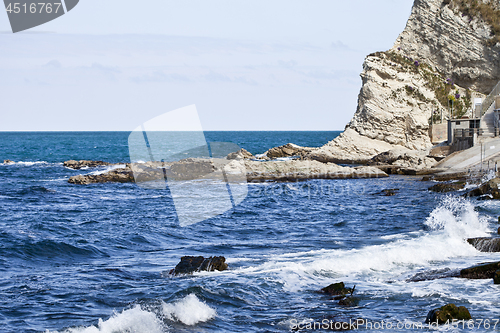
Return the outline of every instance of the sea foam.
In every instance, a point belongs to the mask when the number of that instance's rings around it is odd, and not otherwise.
[[[162,303],[163,313],[167,319],[172,320],[176,320],[181,322],[186,325],[194,325],[200,322],[205,322],[211,319],[215,318],[216,314],[215,310],[203,302],[198,299],[195,294],[190,294],[181,300],[176,302],[172,304]]]

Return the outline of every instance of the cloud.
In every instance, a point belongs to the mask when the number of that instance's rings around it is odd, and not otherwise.
[[[168,82],[187,83],[193,81],[185,75],[180,74],[176,73],[165,73],[159,70],[152,73],[138,76],[131,77],[131,80],[136,83],[147,83]]]

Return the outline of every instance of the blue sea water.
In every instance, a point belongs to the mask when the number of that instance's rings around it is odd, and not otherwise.
[[[440,269],[457,270],[480,262],[500,260],[500,254],[478,252],[464,240],[468,237],[487,236],[497,230],[500,205],[497,201],[477,201],[426,191],[431,183],[409,176],[362,180],[314,180],[290,183],[249,184],[248,197],[232,210],[211,219],[185,227],[179,226],[171,195],[163,190],[147,190],[132,184],[97,184],[82,186],[67,183],[69,176],[88,173],[96,170],[69,170],[61,162],[70,159],[89,159],[123,163],[128,161],[127,132],[69,133],[0,133],[0,160],[11,159],[15,164],[0,164],[0,332],[153,332],[290,332],[296,324],[310,321],[364,319],[373,324],[392,323],[394,327],[382,331],[435,331],[422,323],[430,309],[449,303],[466,306],[475,319],[499,319],[499,288],[490,280],[465,280],[454,278],[407,282],[415,274]],[[306,146],[320,146],[336,136],[339,132],[206,132],[207,141],[233,142],[255,154],[288,142]],[[167,274],[184,255],[224,255],[230,268],[223,272],[201,272],[190,276],[172,277]],[[339,280],[350,287],[356,285],[357,306],[347,307],[316,291]],[[388,197],[378,194],[382,189],[399,188],[396,195]],[[476,331],[500,331],[500,325],[486,329],[476,323]],[[395,328],[398,323],[406,325],[407,329]],[[471,332],[467,326],[456,331]]]

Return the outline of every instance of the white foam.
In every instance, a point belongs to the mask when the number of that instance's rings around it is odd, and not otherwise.
[[[125,164],[121,164],[117,165],[114,165],[106,167],[105,169],[96,171],[89,173],[91,175],[98,175],[106,173],[116,169],[123,168],[127,167],[126,166]]]
[[[361,278],[366,281],[366,274],[381,280],[392,279],[418,267],[424,268],[445,262],[447,266],[453,267],[457,261],[481,257],[481,253],[465,241],[470,237],[482,237],[488,235],[488,224],[486,218],[480,217],[471,203],[467,200],[450,196],[445,198],[430,214],[425,223],[430,230],[404,234],[398,239],[390,239],[384,244],[349,250],[342,249],[328,250],[321,250],[270,256],[266,262],[260,265],[252,267],[243,267],[232,272],[236,274],[259,274],[272,275],[274,281],[283,285],[284,289],[292,292],[304,289],[320,282],[318,278],[325,278],[349,276],[353,279]]]
[[[164,332],[162,323],[161,322],[154,313],[147,311],[141,309],[137,304],[134,308],[126,310],[120,313],[115,313],[112,317],[105,321],[100,318],[97,326],[73,328],[66,329],[63,333],[146,333],[144,332],[153,333],[160,333]],[[46,333],[50,333],[47,329]]]
[[[17,162],[3,163],[3,165],[12,165],[27,166],[40,165],[49,164],[49,163],[45,161],[27,162],[19,161],[21,162]]]
[[[179,321],[186,325],[194,325],[200,322],[205,322],[211,319],[215,318],[216,314],[215,310],[197,298],[195,294],[190,294],[181,300],[171,304],[163,303],[162,305],[163,309],[163,313],[167,319],[174,321],[175,320]]]

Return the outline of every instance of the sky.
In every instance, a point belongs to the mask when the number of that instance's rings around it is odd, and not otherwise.
[[[301,0],[186,0],[182,1],[160,0],[137,1],[123,0],[80,0],[79,4],[68,13],[50,22],[23,32],[12,34],[6,11],[0,11],[0,131],[130,131],[146,121],[170,111],[196,104],[203,130],[343,130],[356,110],[363,60],[370,53],[389,49],[404,28],[414,0]]]

